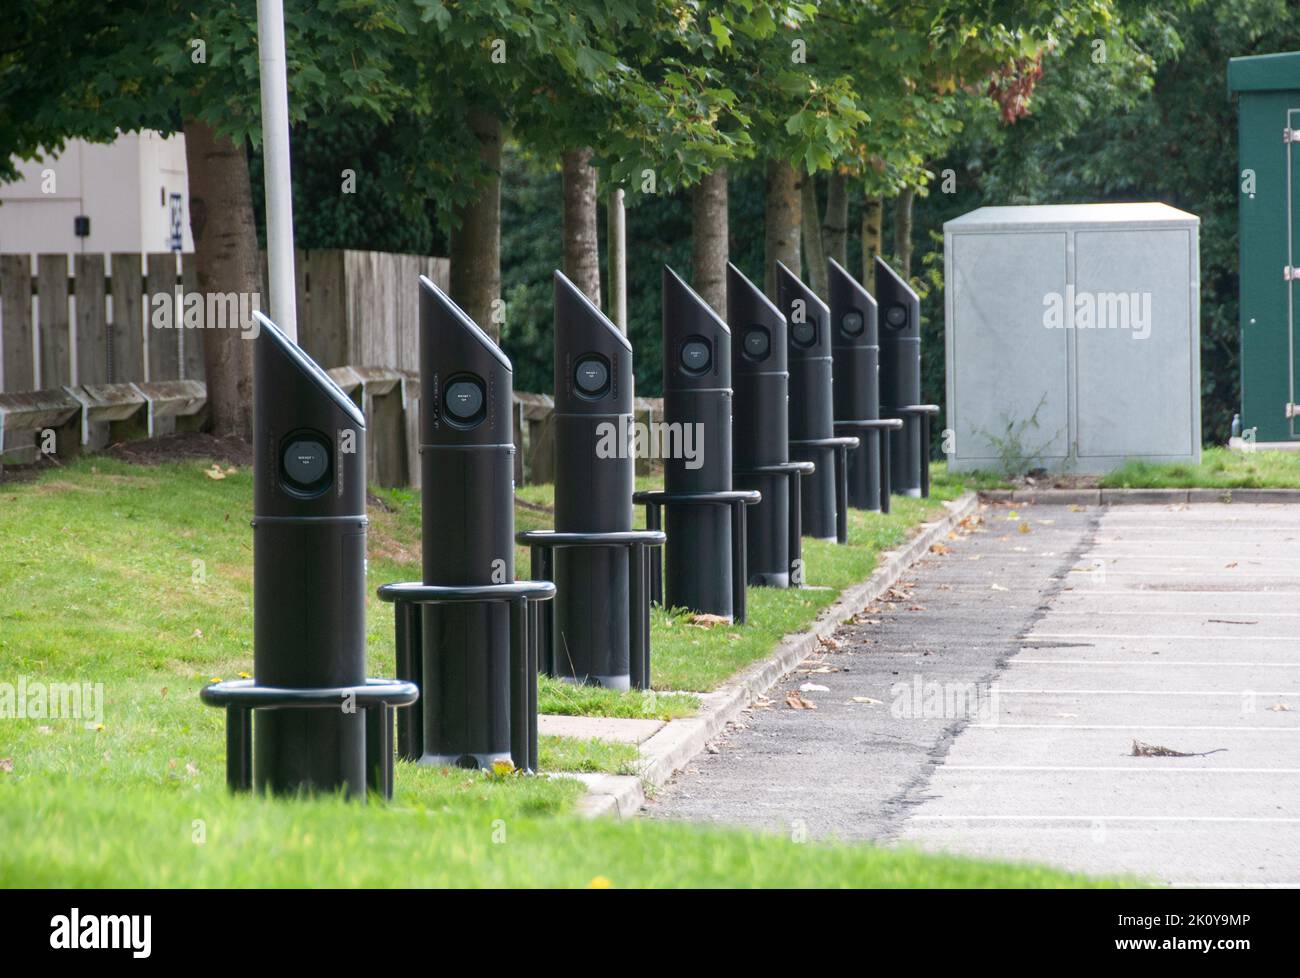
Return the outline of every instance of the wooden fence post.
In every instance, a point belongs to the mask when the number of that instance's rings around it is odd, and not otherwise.
[[[76,377],[78,385],[102,385],[109,381],[109,339],[105,298],[106,292],[105,259],[102,254],[78,254],[74,258],[76,313]]]
[[[0,255],[0,325],[4,331],[0,341],[3,353],[3,390],[10,392],[36,390],[32,320],[32,273],[30,256],[19,254]]]
[[[145,381],[144,336],[143,332],[144,312],[142,288],[143,282],[141,256],[135,253],[115,253],[111,256],[113,309],[112,328],[112,381],[117,383]]]

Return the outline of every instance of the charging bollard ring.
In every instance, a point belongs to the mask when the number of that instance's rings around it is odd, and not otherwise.
[[[627,548],[629,557],[630,685],[636,689],[648,689],[650,685],[650,594],[649,549],[663,545],[667,538],[665,532],[654,530],[638,530],[599,532],[565,532],[549,530],[536,530],[517,533],[515,539],[518,544],[530,547],[531,557],[531,574],[545,581],[552,576],[554,564],[554,550],[562,548]],[[539,667],[549,675],[555,675],[553,633],[549,621],[538,631],[542,638],[538,659]]]
[[[734,475],[745,477],[786,477],[788,481],[789,518],[788,523],[788,552],[791,569],[798,568],[798,581],[791,577],[790,587],[802,586],[802,559],[801,487],[802,479],[814,473],[816,466],[812,461],[790,461],[734,470]]]
[[[846,544],[848,537],[848,505],[847,454],[849,450],[858,448],[860,441],[857,436],[837,436],[835,437],[790,441],[791,448],[798,447],[805,449],[831,449],[834,455],[835,476],[836,540],[838,544]]]
[[[746,507],[758,504],[763,498],[758,490],[729,490],[709,492],[671,492],[663,490],[648,490],[634,493],[633,504],[646,505],[646,527],[651,530],[661,530],[661,508],[667,504],[678,506],[717,505],[730,507],[732,532],[732,588],[733,622],[743,624],[746,620],[746,572],[747,554]],[[663,598],[660,554],[657,550],[650,555],[650,600],[662,606]]]
[[[253,785],[252,758],[252,719],[254,710],[307,709],[365,710],[365,738],[367,786],[387,799],[393,797],[392,716],[394,708],[410,705],[419,698],[419,689],[414,683],[385,679],[368,678],[363,685],[313,689],[258,686],[252,678],[211,683],[199,692],[203,704],[226,709],[227,733],[227,785],[234,792],[250,791]]]
[[[929,418],[939,413],[940,409],[938,405],[928,404],[916,404],[893,408],[895,413],[903,416],[904,420],[914,422],[918,429],[919,437],[919,473],[921,498],[928,498],[930,493],[929,461],[931,444]],[[906,432],[904,437],[910,437]]]
[[[883,419],[866,419],[834,422],[836,430],[867,432],[875,431],[880,433],[877,443],[879,450],[879,473],[880,511],[884,514],[890,513],[890,483],[891,477],[890,464],[891,434],[904,428],[904,420],[897,418],[885,418]]]
[[[510,754],[519,769],[530,772],[538,771],[537,688],[538,637],[542,634],[537,617],[537,603],[552,600],[557,590],[550,580],[532,580],[500,584],[463,586],[430,585],[414,582],[381,585],[377,593],[381,600],[394,603],[397,626],[397,659],[399,672],[409,670],[422,645],[418,630],[409,626],[419,606],[482,602],[508,603],[510,610]],[[399,754],[408,759],[415,759],[399,745]]]

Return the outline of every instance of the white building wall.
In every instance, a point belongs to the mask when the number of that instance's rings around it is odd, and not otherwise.
[[[172,208],[178,208],[181,251],[193,251],[188,212],[188,191],[183,134],[164,137],[155,132],[123,134],[112,144],[95,144],[73,139],[58,156],[39,161],[19,162],[20,180],[0,186],[0,253],[69,253],[155,252],[172,250]],[[76,236],[73,220],[81,214],[90,218],[90,236]]]

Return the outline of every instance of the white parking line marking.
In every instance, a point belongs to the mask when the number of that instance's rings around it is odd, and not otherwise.
[[[1300,695],[1298,691],[1279,691],[1248,689],[1232,691],[1211,690],[1116,690],[1068,689],[1011,689],[998,687],[997,691],[999,695],[1023,694],[1036,695],[1125,695],[1148,696],[1228,696],[1237,698],[1245,694],[1260,696],[1295,697]]]
[[[1126,821],[1151,822],[1234,823],[1257,824],[1300,824],[1300,818],[1284,817],[1240,817],[1141,815],[978,815],[916,814],[911,816],[912,821],[1011,821],[1022,822],[1045,821],[1088,822],[1121,822]]]
[[[979,765],[945,764],[941,770],[991,771],[1006,772],[1116,772],[1129,774],[1168,773],[1257,774],[1300,774],[1300,768],[1224,768],[1202,767],[1160,766],[1081,766],[1059,765],[1026,766],[1016,765]]]
[[[1109,730],[1142,731],[1170,730],[1175,731],[1232,731],[1282,733],[1300,733],[1300,726],[1284,727],[1208,725],[1141,725],[1119,724],[1022,724],[1000,723],[976,723],[968,725],[967,729],[1014,729],[1037,730],[1051,729],[1078,730]]]
[[[1147,667],[1151,666],[1174,667],[1231,667],[1300,668],[1300,663],[1280,663],[1229,661],[1196,661],[1192,662],[1129,660],[1096,660],[1024,658],[1017,657],[1007,660],[1007,665],[1029,665],[1034,664],[1063,665]]]
[[[1228,613],[1220,612],[1165,610],[1157,611],[1092,609],[1076,611],[1060,607],[1053,607],[1050,613],[1052,617],[1063,616],[1087,617],[1108,616],[1139,616],[1143,617],[1162,616],[1181,616],[1207,618],[1211,615]],[[1235,610],[1230,613],[1234,618],[1300,618],[1300,612],[1252,612]]]
[[[1066,633],[1036,632],[1030,635],[1020,636],[1020,642],[1031,642],[1043,639],[1059,640],[1080,639],[1153,639],[1182,641],[1212,639],[1216,642],[1235,640],[1255,642],[1291,642],[1300,647],[1300,636],[1261,636],[1229,634],[1225,635],[1185,634],[1171,635],[1167,634],[1155,635],[1140,633]]]

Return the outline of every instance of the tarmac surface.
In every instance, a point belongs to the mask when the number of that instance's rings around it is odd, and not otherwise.
[[[1300,506],[1236,504],[1107,507],[994,505],[915,565],[887,598],[838,630],[833,643],[791,675],[662,791],[647,808],[648,815],[747,825],[803,838],[838,837],[1048,864],[1094,874],[1127,874],[1182,886],[1300,886]]]

